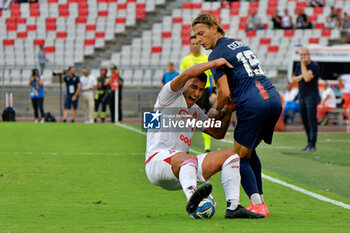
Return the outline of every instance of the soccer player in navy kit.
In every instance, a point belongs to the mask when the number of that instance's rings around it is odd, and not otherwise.
[[[260,161],[256,153],[255,149],[262,140],[271,145],[275,125],[279,118],[282,108],[279,93],[268,79],[260,66],[259,61],[249,47],[241,41],[224,37],[225,33],[219,21],[214,15],[206,13],[201,13],[192,23],[192,29],[199,43],[207,50],[211,49],[213,50],[209,57],[209,61],[222,57],[226,59],[234,68],[216,69],[211,69],[218,88],[217,104],[215,109],[211,109],[208,115],[213,118],[220,112],[230,98],[234,101],[236,105],[237,123],[234,134],[234,151],[241,157],[241,163],[240,170],[242,179],[241,183],[251,202],[250,210],[257,213],[263,213],[266,217],[269,213],[262,195],[261,165]]]

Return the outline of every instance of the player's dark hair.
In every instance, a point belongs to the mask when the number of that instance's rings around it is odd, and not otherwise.
[[[197,77],[200,81],[205,82],[207,82],[207,75],[204,73],[203,73],[198,76]]]
[[[218,32],[224,36],[225,34],[225,32],[221,24],[215,15],[208,13],[201,13],[193,20],[192,24],[192,28],[198,24],[204,24],[208,26],[210,29],[212,26],[216,27]]]

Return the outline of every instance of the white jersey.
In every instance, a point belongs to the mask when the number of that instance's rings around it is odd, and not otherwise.
[[[343,75],[342,74],[341,79],[344,85],[343,93],[350,94],[350,74],[346,74],[348,75]]]
[[[191,143],[191,139],[196,128],[185,128],[178,132],[165,132],[161,129],[153,130],[148,130],[147,135],[146,160],[151,156],[161,150],[169,150],[188,153],[189,148]],[[161,115],[173,114],[174,109],[178,109],[179,115],[182,113],[186,113],[187,116],[191,116],[191,119],[195,119],[204,121],[208,119],[208,116],[200,109],[198,105],[194,104],[191,108],[188,109],[187,104],[181,90],[174,92],[171,90],[170,85],[171,81],[165,84],[158,95],[154,108],[161,108]],[[199,130],[203,131],[207,128],[198,128]]]
[[[336,98],[334,92],[331,87],[328,87],[327,89],[322,92],[322,100],[326,98],[328,95],[329,97],[325,102],[325,103],[323,104],[328,105],[333,108],[337,107],[336,106]]]

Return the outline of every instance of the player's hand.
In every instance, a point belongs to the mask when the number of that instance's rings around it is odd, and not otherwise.
[[[77,97],[74,95],[73,97],[72,95],[71,101],[76,101]]]
[[[212,93],[210,96],[209,100],[211,104],[214,104],[216,102],[217,98],[217,94],[216,93]]]
[[[224,69],[225,67],[226,66],[230,68],[234,68],[227,60],[223,58],[218,58],[220,59],[213,60],[213,66],[214,64],[213,68],[220,69]]]
[[[218,118],[221,112],[217,113],[216,114],[216,109],[214,108],[212,108],[208,111],[207,116],[210,118]]]

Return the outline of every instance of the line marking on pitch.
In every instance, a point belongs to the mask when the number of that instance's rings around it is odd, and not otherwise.
[[[312,197],[321,201],[330,203],[337,206],[350,210],[350,205],[346,204],[342,202],[331,199],[319,194],[304,189],[292,184],[290,184],[279,179],[266,175],[262,173],[262,178],[263,178],[272,182],[289,188],[293,190],[304,194]],[[139,133],[143,135],[147,135],[147,133],[138,130],[134,128],[120,123],[116,123],[116,125],[129,130]],[[190,148],[190,152],[192,152],[196,154],[201,154],[203,153],[196,150]],[[221,141],[225,140],[225,142],[233,144],[233,142],[228,140],[223,139]]]

